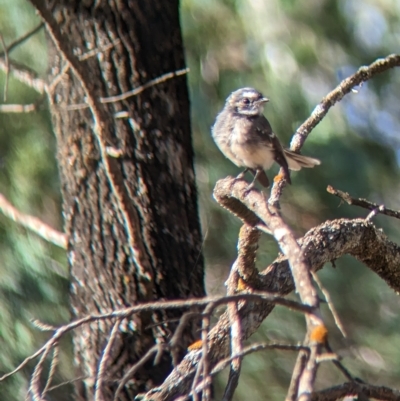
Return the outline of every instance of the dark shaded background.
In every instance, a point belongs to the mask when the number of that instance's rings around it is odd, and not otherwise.
[[[219,153],[210,136],[210,127],[226,96],[239,87],[254,86],[270,98],[266,114],[279,137],[287,145],[295,129],[307,118],[317,103],[342,80],[361,66],[399,50],[400,36],[400,3],[396,0],[247,0],[184,0],[181,7],[182,23],[190,72],[188,77],[191,95],[197,178],[207,271],[206,281],[209,294],[222,293],[229,268],[235,257],[239,222],[212,200],[212,190],[216,180],[230,174],[236,174],[240,171]],[[400,209],[399,187],[400,113],[400,70],[392,70],[368,82],[335,106],[312,133],[303,148],[303,153],[322,159],[321,167],[293,174],[293,185],[285,190],[282,205],[285,218],[300,236],[310,228],[330,218],[366,216],[367,211],[341,204],[339,200],[326,193],[327,184],[396,209]],[[62,324],[69,320],[67,267],[65,253],[0,216],[0,375],[11,370],[24,358],[35,351],[48,338],[30,323],[31,318],[53,324]],[[323,305],[324,317],[329,324],[331,344],[352,372],[372,384],[399,386],[400,370],[399,326],[399,299],[382,281],[353,259],[344,257],[324,269],[318,274],[332,296],[349,336],[345,340],[335,326],[327,307]],[[45,103],[39,112],[28,114],[0,114],[0,191],[21,210],[39,217],[54,227],[62,228],[59,186],[55,155],[55,141]],[[285,396],[295,357],[288,353],[268,351],[247,357],[235,399],[278,400]],[[40,23],[26,0],[0,0],[0,32],[7,44]],[[277,307],[251,341],[302,341],[304,334],[304,318]],[[12,59],[33,68],[42,76],[46,75],[47,62],[45,37],[43,30],[9,55]],[[11,400],[24,400],[30,369],[0,384],[0,394]],[[7,103],[31,103],[39,98],[37,93],[10,77]],[[277,247],[270,237],[262,236],[257,266],[262,269],[277,256]],[[344,378],[327,363],[319,371],[317,385],[321,388],[341,382]],[[70,344],[65,340],[57,381],[72,379]],[[375,221],[393,241],[400,242],[399,222],[379,215]],[[224,383],[221,379],[216,385],[216,397],[222,391]],[[0,72],[0,90],[3,91],[5,75]],[[65,392],[56,399],[70,399]]]

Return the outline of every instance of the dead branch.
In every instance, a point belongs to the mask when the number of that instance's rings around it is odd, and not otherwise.
[[[292,231],[283,220],[276,210],[270,210],[263,193],[256,190],[247,193],[248,184],[244,180],[230,179],[225,179],[217,182],[214,192],[215,199],[223,206],[232,211],[229,207],[231,199],[242,203],[259,217],[261,221],[273,235],[282,251],[289,261],[289,264],[296,289],[300,296],[302,302],[314,308],[314,313],[306,316],[307,330],[307,341],[311,341],[313,331],[320,326],[324,326],[319,309],[319,301],[316,290],[314,287],[310,273],[311,269],[308,261],[297,242]],[[320,343],[312,341],[309,345],[311,350],[307,363],[306,369],[302,371],[299,381],[298,394],[298,398],[307,400],[312,392],[317,369],[318,365],[316,361],[320,348]]]
[[[0,193],[0,210],[4,215],[12,220],[18,224],[31,231],[38,235],[47,241],[52,243],[64,249],[68,248],[67,247],[67,236],[63,233],[59,232],[43,222],[39,219],[33,216],[27,215],[23,213],[18,210]]]
[[[42,79],[38,78],[36,73],[27,67],[19,64],[14,61],[9,61],[9,66],[3,58],[0,58],[0,70],[5,71],[9,70],[14,77],[16,79],[35,90],[40,94],[44,94],[46,90],[46,83]]]
[[[373,211],[377,210],[379,214],[384,214],[388,216],[400,219],[400,212],[387,208],[383,205],[379,205],[375,203],[369,201],[363,198],[356,198],[352,197],[349,193],[338,190],[329,185],[327,188],[327,192],[333,195],[338,197],[350,205],[354,205]]]
[[[320,391],[312,393],[312,401],[334,401],[349,396],[358,396],[358,400],[362,396],[383,401],[400,401],[400,392],[393,389],[381,386],[376,386],[368,384],[355,382],[349,382]]]
[[[44,361],[54,347],[65,334],[83,325],[96,321],[114,319],[121,320],[130,317],[132,314],[147,311],[155,311],[159,310],[189,308],[195,306],[201,307],[207,306],[205,313],[210,314],[219,306],[231,302],[237,302],[241,300],[250,301],[258,303],[262,303],[266,302],[279,304],[304,313],[311,313],[312,309],[306,305],[267,293],[255,293],[251,294],[238,294],[230,296],[218,297],[195,298],[186,300],[166,301],[160,301],[141,304],[130,307],[112,311],[98,315],[89,315],[62,326],[54,330],[50,327],[43,327],[47,331],[54,331],[49,340],[38,350],[32,355],[28,357],[12,371],[0,377],[0,382],[11,376],[21,370],[31,361],[41,356],[41,358],[35,369],[34,375],[35,383],[30,385],[37,396],[39,393],[38,388],[39,378],[43,368]]]
[[[34,35],[38,32],[44,27],[44,23],[41,23],[34,28],[18,38],[13,41],[9,44],[7,45],[6,50],[6,51],[0,52],[0,57],[3,57],[7,51],[9,53],[16,48],[25,41],[32,37]]]
[[[94,388],[95,388],[94,401],[104,401],[102,390],[103,385],[106,373],[106,371],[110,357],[113,345],[118,333],[119,327],[121,323],[121,319],[119,319],[114,322],[110,335],[99,362],[97,375],[96,376]]]
[[[165,82],[170,79],[187,74],[190,70],[188,68],[184,68],[176,71],[169,72],[149,81],[142,85],[132,90],[119,95],[109,97],[100,99],[101,103],[111,103],[119,101],[124,100],[130,97],[136,96],[141,93],[145,90],[151,87],[159,84]]]
[[[36,111],[37,107],[37,103],[34,103],[30,104],[4,104],[0,105],[0,113],[28,113]]]
[[[320,289],[324,297],[329,309],[330,310],[333,317],[336,325],[343,336],[344,338],[348,338],[346,331],[334,304],[328,290],[324,287],[316,272],[312,271],[312,276],[314,280]]]
[[[9,63],[8,50],[5,44],[4,39],[1,33],[0,34],[0,41],[2,44],[4,51],[3,50],[5,65],[6,69],[5,70],[6,75],[5,79],[3,95],[3,102],[6,102],[7,100],[8,87],[9,79],[9,74],[10,70]]]
[[[296,131],[291,140],[290,149],[296,152],[299,152],[311,131],[319,124],[328,112],[330,108],[338,102],[347,94],[351,92],[353,88],[367,81],[377,75],[395,67],[400,67],[400,55],[396,54],[392,54],[384,58],[376,60],[368,66],[360,67],[356,73],[345,79],[333,90],[326,96],[321,101],[314,109],[310,116]],[[271,194],[269,202],[272,205],[278,206],[281,195],[286,182],[284,178],[275,181],[271,190]],[[283,178],[283,171],[280,172]]]
[[[352,255],[381,277],[396,292],[400,292],[400,247],[391,241],[378,229],[370,222],[360,219],[340,219],[332,221],[328,221],[312,229],[298,242],[314,271],[321,269],[325,263],[329,263],[346,254]],[[161,386],[152,390],[144,396],[143,400],[162,401],[173,400],[180,395],[185,395],[189,393],[195,370],[201,356],[201,352],[194,350],[186,355],[182,361],[171,373]],[[266,269],[258,275],[257,282],[258,288],[285,295],[294,290],[294,286],[286,257],[280,256]],[[211,366],[215,366],[220,361],[228,357],[230,353],[230,318],[224,313],[209,334],[209,352]],[[256,330],[273,309],[273,305],[267,302],[257,303],[248,302],[238,310],[242,326],[243,339],[248,339]],[[242,203],[233,198],[226,198],[230,208],[242,221],[255,223],[260,220],[255,213],[251,211]]]

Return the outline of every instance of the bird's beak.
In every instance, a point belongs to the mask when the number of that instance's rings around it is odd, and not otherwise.
[[[265,103],[269,102],[269,99],[265,97],[264,97],[260,99],[259,102],[260,103],[262,104]]]

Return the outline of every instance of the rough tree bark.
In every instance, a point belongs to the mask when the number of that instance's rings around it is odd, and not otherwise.
[[[198,217],[187,87],[185,76],[175,76],[122,101],[102,103],[98,99],[122,94],[162,75],[185,67],[179,20],[178,0],[121,1],[117,0],[85,1],[77,0],[53,1],[31,0],[46,23],[53,43],[50,58],[50,96],[51,112],[58,145],[57,156],[62,185],[65,231],[69,238],[68,256],[71,272],[71,300],[73,317],[78,317],[151,300],[184,298],[204,295],[200,229]],[[166,314],[145,313],[117,323],[120,331],[113,344],[103,390],[105,400],[111,399],[120,378],[156,343],[167,341],[177,324],[169,321],[180,312]],[[103,322],[85,326],[74,332],[75,361],[78,371],[74,375],[87,377],[77,389],[79,399],[93,399],[93,386],[101,353],[110,334],[112,322]],[[127,385],[123,395],[126,399],[161,382],[171,370],[171,359],[165,355],[156,367],[151,362],[144,366]],[[183,350],[195,337],[194,326],[188,329],[182,345]]]

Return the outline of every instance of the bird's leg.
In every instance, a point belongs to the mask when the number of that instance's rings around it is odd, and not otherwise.
[[[236,178],[238,180],[243,178],[245,174],[249,171],[249,168],[245,168],[245,170],[239,174]]]
[[[254,177],[253,181],[250,183],[246,189],[245,194],[246,195],[253,189],[258,178],[261,173],[262,175],[263,170],[261,169],[257,169],[255,174]]]

